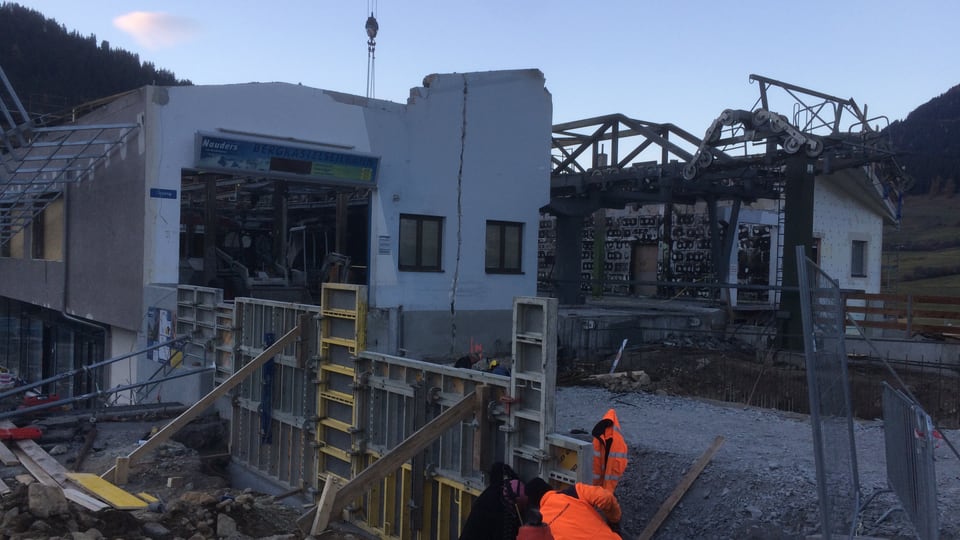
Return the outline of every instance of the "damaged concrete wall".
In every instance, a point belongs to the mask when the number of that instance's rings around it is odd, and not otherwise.
[[[512,297],[536,294],[538,210],[549,201],[549,152],[552,106],[542,73],[535,69],[497,72],[433,75],[425,79],[425,87],[413,89],[404,115],[396,116],[371,109],[367,111],[374,153],[384,157],[379,189],[371,198],[371,309],[401,308],[401,328],[390,329],[399,339],[399,346],[415,356],[436,354],[438,350],[465,351],[471,337],[483,343],[485,349],[494,348],[496,340],[508,341]],[[402,213],[442,217],[441,271],[434,272],[398,271],[399,217]],[[487,220],[523,223],[521,274],[486,273],[485,266]],[[390,339],[371,335],[371,342],[389,343]]]

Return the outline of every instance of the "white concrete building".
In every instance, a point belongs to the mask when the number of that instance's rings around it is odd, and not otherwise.
[[[549,201],[549,157],[552,103],[538,69],[478,73],[429,75],[404,105],[285,83],[255,83],[219,86],[144,87],[126,94],[81,118],[80,123],[136,122],[140,127],[81,183],[66,184],[61,197],[15,239],[0,261],[3,335],[25,336],[24,329],[36,330],[41,344],[64,339],[82,330],[103,348],[102,355],[58,359],[20,337],[0,343],[7,367],[39,377],[102,358],[127,353],[145,345],[150,308],[175,309],[177,283],[222,287],[232,295],[262,296],[306,303],[319,302],[316,292],[325,255],[339,251],[350,258],[349,280],[369,286],[368,348],[394,353],[402,349],[419,357],[462,353],[473,339],[489,351],[509,345],[512,298],[536,293],[538,210]],[[148,377],[156,365],[142,360],[112,367],[109,387]],[[164,399],[187,399],[194,390],[178,385],[185,395],[164,395]],[[42,234],[48,238],[39,251],[26,249]]]

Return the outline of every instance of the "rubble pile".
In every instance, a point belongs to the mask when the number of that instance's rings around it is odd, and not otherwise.
[[[166,503],[154,503],[146,510],[130,511],[109,509],[98,512],[91,512],[67,501],[59,487],[42,485],[38,483],[22,484],[16,481],[10,481],[11,492],[0,499],[0,536],[3,540],[32,539],[97,540],[105,538],[172,540],[178,539],[199,540],[212,538],[290,540],[302,538],[296,530],[295,522],[300,512],[267,495],[256,494],[248,490],[237,494],[225,489],[212,491],[189,491]]]

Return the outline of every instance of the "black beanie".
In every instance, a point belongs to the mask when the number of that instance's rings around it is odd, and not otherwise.
[[[525,484],[525,491],[531,506],[538,506],[543,495],[552,489],[548,483],[543,479],[539,477],[535,477]]]

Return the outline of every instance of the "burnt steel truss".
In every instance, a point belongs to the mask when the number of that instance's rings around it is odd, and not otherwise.
[[[759,84],[759,96],[751,109],[726,109],[712,122],[701,139],[670,123],[654,123],[615,114],[554,125],[552,141],[551,203],[542,210],[559,215],[584,215],[600,208],[622,208],[627,204],[693,203],[700,200],[752,202],[759,199],[779,199],[783,190],[780,182],[787,161],[798,155],[807,158],[813,174],[827,174],[843,169],[871,165],[888,198],[900,192],[905,182],[886,137],[873,125],[888,124],[886,117],[868,117],[853,99],[845,99],[753,74],[749,81]],[[790,112],[790,117],[776,112],[779,107]]]
[[[0,245],[5,244],[34,221],[47,207],[61,196],[66,184],[85,180],[111,153],[115,151],[140,127],[136,123],[48,125],[32,116],[26,111],[1,67],[0,69]]]

